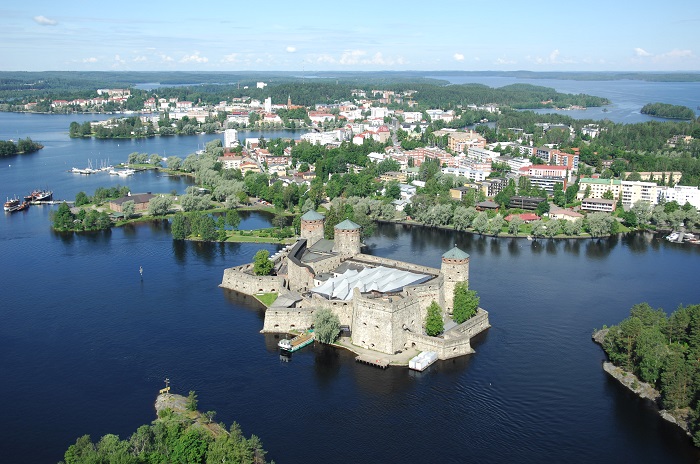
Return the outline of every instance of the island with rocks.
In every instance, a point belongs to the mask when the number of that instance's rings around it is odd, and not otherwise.
[[[247,464],[267,463],[260,439],[254,435],[246,439],[236,421],[228,429],[222,424],[214,422],[215,412],[210,410],[204,413],[197,410],[197,394],[190,390],[188,397],[170,393],[170,388],[164,388],[158,396],[155,403],[157,418],[149,425],[142,425],[128,439],[122,440],[115,434],[106,434],[94,444],[88,434],[77,439],[76,443],[68,447],[61,464],[82,464],[104,462],[131,464],[162,462],[194,463],[199,462],[225,462]]]
[[[639,397],[651,401],[662,418],[681,427],[693,440],[695,446],[700,447],[700,386],[697,381],[700,375],[700,305],[681,306],[669,316],[661,309],[654,309],[645,302],[631,307],[630,316],[618,324],[595,331],[592,339],[603,348],[610,361],[602,365],[606,372]]]

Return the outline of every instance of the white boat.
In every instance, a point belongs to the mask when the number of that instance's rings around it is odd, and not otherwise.
[[[123,177],[130,176],[134,174],[136,170],[127,168],[127,169],[118,170],[112,169],[109,172],[110,175],[117,175]]]
[[[674,232],[667,236],[666,235],[666,240],[671,241],[678,241],[680,235],[679,232]]]

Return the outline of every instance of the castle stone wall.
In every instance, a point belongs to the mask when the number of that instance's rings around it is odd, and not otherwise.
[[[309,263],[309,266],[313,269],[316,274],[325,273],[329,273],[340,265],[343,259],[340,255],[334,255],[320,261]]]
[[[478,308],[476,315],[445,333],[445,338],[459,338],[464,335],[472,337],[485,330],[490,327],[488,312],[481,308]]]
[[[414,348],[423,351],[433,351],[438,354],[438,358],[442,360],[473,353],[475,351],[471,348],[470,341],[470,337],[466,336],[456,339],[447,340],[436,337],[430,337],[426,335],[411,333],[407,335],[407,341],[406,348]]]
[[[264,324],[262,332],[279,333],[289,332],[295,330],[303,331],[311,327],[313,323],[313,318],[314,310],[301,308],[273,309],[268,308],[265,313]]]
[[[222,281],[219,286],[242,293],[252,295],[259,293],[269,293],[278,292],[285,287],[285,278],[278,276],[257,276],[253,274],[253,264],[246,265],[225,269]]]
[[[291,291],[305,292],[314,287],[313,279],[314,275],[308,267],[298,264],[293,259],[288,259],[287,266],[287,273],[289,280],[289,286]]]

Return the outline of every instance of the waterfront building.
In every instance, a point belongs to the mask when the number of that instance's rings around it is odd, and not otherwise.
[[[582,210],[594,212],[613,212],[615,209],[615,200],[604,199],[600,198],[582,198],[581,208]]]

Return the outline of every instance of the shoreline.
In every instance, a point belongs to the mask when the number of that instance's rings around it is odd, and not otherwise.
[[[604,361],[602,365],[603,370],[620,384],[639,398],[643,400],[649,401],[660,418],[680,428],[688,437],[693,438],[690,429],[688,416],[691,411],[677,410],[674,411],[663,409],[660,404],[660,399],[661,393],[652,385],[638,379],[636,375],[621,368],[608,361]],[[608,329],[596,330],[592,335],[592,340],[602,348]]]

